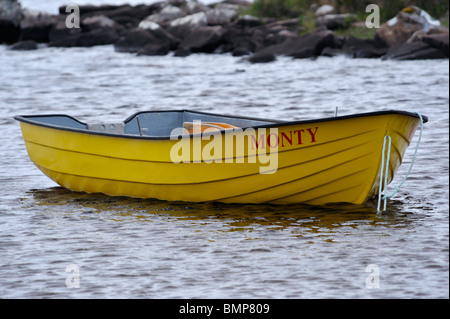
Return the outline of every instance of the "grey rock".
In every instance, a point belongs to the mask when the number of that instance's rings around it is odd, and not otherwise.
[[[252,63],[266,63],[271,62],[276,60],[276,55],[270,52],[258,52],[249,57],[248,61]]]
[[[413,42],[411,43],[403,43],[390,47],[383,59],[406,60],[436,59],[441,59],[447,57],[443,51],[437,48],[433,47],[426,43],[422,42]]]
[[[16,43],[9,47],[10,50],[37,50],[38,48],[36,41],[31,40],[27,40],[25,41],[20,41]]]

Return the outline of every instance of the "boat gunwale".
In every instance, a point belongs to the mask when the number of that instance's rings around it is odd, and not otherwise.
[[[170,140],[171,136],[155,136],[132,134],[121,134],[104,132],[92,131],[87,129],[87,123],[85,123],[67,114],[41,114],[39,115],[18,115],[14,116],[15,120],[33,125],[66,131],[119,138],[150,140]],[[164,110],[140,111],[133,114],[123,121],[125,124],[129,122],[137,116],[144,113],[182,112],[188,112],[202,115],[217,116],[238,119],[271,122],[273,123],[244,127],[239,129],[254,128],[252,129],[267,128],[273,128],[296,125],[335,121],[366,117],[389,115],[402,115],[419,118],[418,114],[406,111],[396,110],[389,110],[350,114],[351,115],[338,116],[306,120],[288,121],[276,120],[264,118],[250,117],[231,115],[186,110]],[[65,126],[40,122],[30,118],[38,118],[40,117],[66,117],[72,119],[78,123],[86,126],[85,129],[74,128]],[[205,135],[222,134],[228,130],[223,130],[199,133],[193,133],[189,134],[189,138]],[[428,116],[421,115],[424,124],[428,122]]]

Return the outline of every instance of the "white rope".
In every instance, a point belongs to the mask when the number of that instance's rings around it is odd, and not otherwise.
[[[389,165],[390,158],[391,142],[391,138],[388,134],[384,138],[383,146],[382,151],[382,156],[380,172],[379,193],[377,211],[380,212],[380,208],[382,196],[387,186],[387,181]],[[388,149],[386,161],[386,165],[385,166],[385,162],[386,140],[388,140]],[[383,198],[384,200],[384,206],[383,211],[387,209],[386,208],[387,202],[386,204],[387,199]],[[383,187],[383,175],[384,177],[384,190]]]
[[[423,127],[423,118],[419,112],[414,112],[419,116],[420,120],[420,131],[418,140],[416,145],[411,164],[406,174],[400,183],[394,188],[393,192],[389,195],[385,195],[386,190],[387,186],[387,175],[388,171],[390,154],[391,138],[387,135],[385,137],[382,152],[382,160],[380,174],[380,182],[378,202],[378,206],[377,211],[380,212],[381,198],[384,202],[384,206],[383,211],[387,210],[386,209],[386,205],[387,199],[391,198],[397,194],[400,188],[406,180],[412,170],[413,166],[415,162],[416,156],[420,142],[422,137]],[[386,163],[387,161],[386,170],[384,174],[383,173],[384,167],[385,147],[386,142],[386,138],[389,138],[389,146]],[[382,191],[382,184],[383,174],[385,179],[384,184],[384,188]]]

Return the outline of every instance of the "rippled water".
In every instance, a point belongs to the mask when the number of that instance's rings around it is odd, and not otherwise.
[[[115,53],[111,46],[88,48],[48,48],[27,52],[8,51],[5,46],[0,46],[0,154],[0,297],[5,298],[449,298],[449,278],[449,91],[448,60],[398,62],[337,57],[312,60],[295,60],[280,58],[274,63],[253,65],[228,55],[192,55],[188,57],[141,57]],[[281,206],[175,203],[69,192],[59,187],[42,174],[28,159],[18,123],[12,119],[15,114],[66,113],[84,120],[122,120],[137,111],[159,109],[187,109],[241,115],[285,119],[307,119],[333,115],[337,105],[340,115],[389,109],[417,111],[429,116],[412,173],[395,198],[388,203],[388,213],[377,214],[374,201],[362,206],[343,205],[312,207],[303,205]],[[398,184],[410,164],[413,151],[411,146],[394,184]],[[69,269],[79,270],[79,288],[69,288],[66,279],[74,274]],[[379,275],[379,288],[374,287],[376,271]]]

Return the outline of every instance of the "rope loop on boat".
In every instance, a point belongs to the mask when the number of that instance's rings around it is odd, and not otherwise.
[[[384,203],[383,211],[387,210],[386,209],[387,203],[387,199],[390,199],[397,194],[400,188],[406,180],[410,174],[414,165],[416,159],[416,155],[419,147],[422,136],[423,128],[423,120],[422,116],[419,112],[415,112],[418,116],[420,120],[420,131],[418,139],[410,166],[406,174],[400,183],[395,187],[390,195],[386,195],[387,182],[387,178],[389,165],[391,146],[391,139],[389,135],[385,135],[384,142],[382,152],[382,160],[380,172],[380,182],[379,189],[378,204],[377,211],[380,212],[381,199]],[[387,153],[386,164],[386,168],[384,172],[386,145],[386,140],[389,140],[389,144]],[[382,191],[383,181],[384,176],[384,188]]]
[[[382,197],[387,186],[387,181],[389,165],[390,158],[391,144],[391,138],[388,134],[384,138],[383,146],[382,151],[382,155],[380,173],[379,189],[378,204],[377,211],[380,212],[380,208]],[[386,166],[385,163],[386,141],[388,141],[388,148],[386,162]],[[384,202],[384,206],[383,211],[386,210],[387,202],[387,198],[385,197],[383,198]],[[384,190],[383,187],[383,181],[384,183]],[[384,181],[383,179],[384,176]]]

